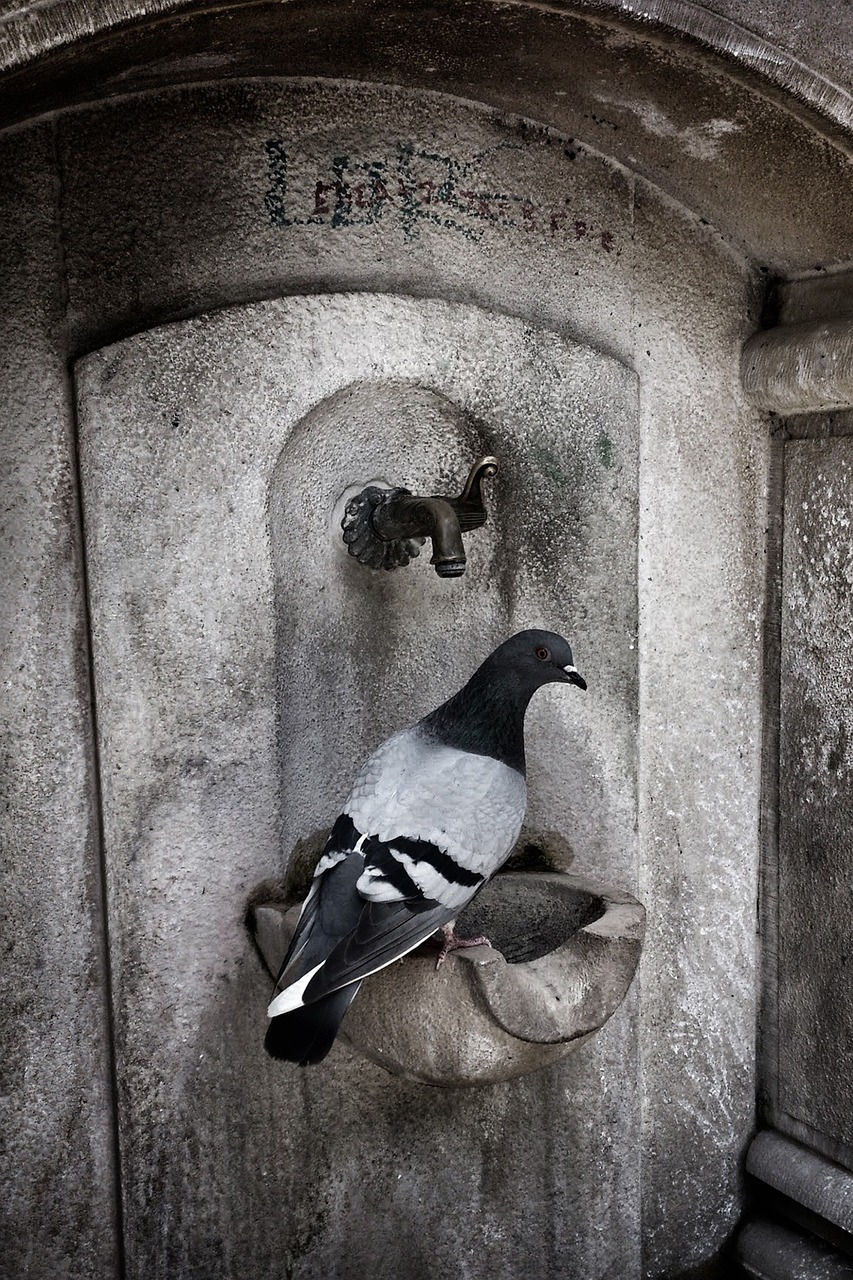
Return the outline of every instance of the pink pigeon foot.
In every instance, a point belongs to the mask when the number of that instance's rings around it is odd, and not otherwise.
[[[444,941],[436,962],[436,971],[440,968],[451,951],[458,949],[468,948],[481,945],[491,946],[489,938],[483,935],[470,939],[464,939],[457,936],[454,931],[453,923],[443,925],[439,932],[443,935]]]

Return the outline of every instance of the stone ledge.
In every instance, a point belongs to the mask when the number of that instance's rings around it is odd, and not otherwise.
[[[747,1223],[741,1231],[736,1246],[736,1256],[746,1275],[757,1280],[853,1280],[853,1262],[822,1242],[777,1223],[765,1220]]]
[[[623,1001],[635,973],[644,937],[645,910],[633,896],[565,873],[515,871],[497,875],[456,922],[464,936],[487,931],[496,947],[480,946],[452,953],[438,972],[435,952],[422,947],[370,977],[349,1011],[339,1034],[355,1049],[390,1072],[426,1084],[445,1087],[480,1086],[505,1081],[549,1065],[578,1048],[601,1028]],[[246,922],[271,976],[277,974],[295,928],[299,908],[253,896]]]
[[[747,1173],[853,1237],[853,1174],[839,1166],[777,1133],[767,1130],[758,1134],[751,1146],[746,1161]]]
[[[853,404],[853,317],[839,317],[815,322],[785,325],[757,334],[744,345],[741,362],[742,383],[746,393],[759,408],[785,416],[851,408]]]

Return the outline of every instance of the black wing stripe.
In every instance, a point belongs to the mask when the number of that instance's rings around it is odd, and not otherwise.
[[[349,814],[343,812],[337,819],[330,833],[323,851],[323,855],[338,850],[350,851],[354,849],[361,835]]]
[[[398,837],[388,842],[391,847],[406,855],[416,862],[425,862],[441,875],[443,879],[449,883],[472,888],[481,884],[483,876],[462,866],[449,854],[432,842],[408,837]]]
[[[365,842],[364,848],[367,866],[379,872],[381,879],[399,893],[403,899],[421,897],[421,892],[402,863],[392,856],[392,846],[372,838]]]
[[[308,984],[303,995],[303,1003],[312,1002],[349,983],[363,978],[401,957],[454,917],[459,908],[448,908],[428,900],[422,900],[422,904],[416,911],[411,903],[369,903],[363,909],[356,929],[332,950],[322,968]]]

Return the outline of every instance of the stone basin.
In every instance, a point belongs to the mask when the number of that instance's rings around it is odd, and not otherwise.
[[[626,995],[639,960],[644,933],[645,910],[633,896],[564,872],[511,871],[498,875],[457,919],[456,930],[462,936],[488,935],[493,945],[453,951],[436,971],[437,944],[427,944],[366,980],[345,1018],[338,1037],[393,1074],[442,1087],[484,1085],[526,1074],[552,1063],[585,1042],[608,1020]],[[276,976],[299,915],[299,905],[255,900],[247,922],[271,975]]]

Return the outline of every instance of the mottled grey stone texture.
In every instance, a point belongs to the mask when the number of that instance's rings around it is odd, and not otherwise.
[[[83,350],[157,320],[278,292],[383,291],[471,303],[576,335],[623,358],[630,344],[614,331],[613,315],[629,315],[631,278],[621,264],[631,256],[632,176],[591,151],[520,121],[502,121],[429,94],[413,95],[392,87],[296,84],[282,88],[251,84],[166,94],[155,107],[144,99],[63,122],[60,144],[64,163],[70,311],[74,340]],[[120,120],[122,146],[109,145]]]
[[[738,1164],[753,1118],[754,902],[758,766],[758,636],[764,456],[762,433],[740,390],[736,358],[755,302],[748,274],[713,233],[600,159],[545,136],[395,91],[325,88],[264,92],[254,87],[196,95],[193,138],[180,131],[187,97],[166,99],[164,117],[143,104],[122,112],[121,147],[113,146],[115,111],[63,130],[72,315],[76,333],[96,335],[105,315],[115,329],[141,313],[149,316],[272,287],[274,272],[289,289],[380,285],[511,310],[635,360],[650,390],[641,403],[642,508],[640,593],[646,620],[647,716],[639,759],[646,789],[640,817],[640,896],[652,905],[643,1065],[647,1138],[635,1157],[645,1163],[647,1267],[652,1274],[702,1261],[723,1244],[739,1212]],[[466,201],[447,226],[423,216],[409,230],[399,204],[378,199],[373,209],[336,219],[333,205],[314,215],[318,191],[328,206],[335,156],[350,155],[358,185],[374,157],[397,165],[401,135],[432,156],[452,133],[446,157],[469,165],[466,189],[529,197],[546,216],[531,231],[485,217]],[[635,1164],[623,1163],[619,1232],[605,1237],[626,1265],[637,1238]],[[282,226],[272,218],[281,185],[265,144],[273,137],[294,153]],[[568,199],[591,235],[551,220]],[[545,796],[560,796],[545,762],[532,772]],[[312,775],[298,803],[317,807],[323,779]],[[293,826],[288,839],[329,818],[326,809]],[[414,590],[407,578],[381,588],[382,598]],[[201,167],[204,198],[180,177]],[[447,473],[454,483],[471,458],[458,453]],[[104,265],[115,242],[125,246],[115,270]],[[477,580],[474,563],[460,584],[467,594]],[[709,678],[696,683],[697,660],[706,664]],[[314,715],[299,732],[326,722]],[[577,1255],[579,1275],[592,1255]]]
[[[776,1222],[760,1219],[745,1226],[738,1237],[737,1256],[746,1276],[759,1280],[853,1280],[853,1260],[808,1234],[799,1232]]]
[[[768,5],[759,1],[744,5],[735,0],[713,0],[709,3],[683,3],[679,0],[656,0],[639,8],[628,0],[581,0],[573,6],[582,16],[603,17],[629,31],[639,22],[653,29],[658,38],[675,35],[734,61],[743,70],[756,72],[776,87],[849,128],[853,115],[850,91],[853,87],[849,56],[850,14],[844,0],[828,0],[804,6],[794,0]],[[19,66],[95,33],[103,33],[125,22],[208,8],[204,3],[187,0],[34,0],[22,4],[15,0],[2,0],[0,7],[0,62],[7,67]],[[380,17],[380,24],[399,36],[400,8],[390,3]],[[323,18],[316,5],[308,11],[315,24]],[[425,37],[429,36],[430,22],[422,22]],[[516,4],[513,9],[533,9],[533,5]],[[493,6],[495,18],[507,6]]]
[[[764,527],[766,440],[745,409],[737,371],[728,354],[746,304],[742,281],[733,273],[720,276],[720,244],[672,217],[664,219],[654,194],[641,183],[636,196],[636,364],[642,386],[656,388],[642,411],[639,583],[640,629],[640,799],[641,875],[637,892],[650,916],[640,973],[642,1008],[640,1054],[646,1093],[643,1160],[644,1270],[650,1276],[677,1276],[723,1249],[741,1202],[740,1165],[753,1125],[756,946],[755,887],[757,872],[758,746],[761,718],[760,657],[763,556],[758,531]],[[714,311],[705,305],[705,282],[718,279]],[[743,542],[736,531],[753,530],[753,540]]]
[[[853,945],[850,904],[853,887],[853,571],[853,437],[824,440],[799,440],[786,443],[781,676],[780,808],[778,892],[778,974],[777,1091],[780,1112],[822,1134],[853,1147]]]
[[[782,282],[774,289],[774,301],[778,309],[778,323],[786,325],[810,322],[819,322],[834,318],[853,316],[853,271],[849,270],[825,274],[820,274],[787,282]]]
[[[853,1236],[853,1173],[773,1131],[766,1130],[759,1133],[751,1145],[746,1162],[747,1171],[757,1179],[826,1222],[836,1227],[848,1237]]]
[[[778,274],[811,272],[849,263],[849,209],[853,195],[853,171],[845,147],[818,140],[805,122],[767,97],[684,50],[642,39],[604,23],[542,6],[494,5],[487,0],[443,7],[425,23],[417,4],[390,13],[377,4],[361,10],[349,0],[326,0],[322,6],[254,6],[243,13],[238,27],[232,10],[193,23],[175,19],[137,32],[134,41],[93,42],[84,51],[102,98],[177,83],[290,77],[308,88],[315,77],[339,84],[342,94],[336,115],[345,116],[349,86],[361,82],[385,84],[393,99],[423,95],[434,105],[443,98],[480,101],[502,116],[545,122],[563,142],[566,158],[592,149],[633,173],[650,177],[667,194],[713,224],[733,246]],[[135,165],[147,166],[150,145],[143,138],[122,171],[133,190]],[[198,218],[211,191],[211,171],[197,173],[200,201],[192,213]],[[192,145],[180,119],[163,146]],[[21,109],[12,89],[0,101],[0,119]],[[47,107],[63,103],[63,79],[46,102]],[[194,112],[200,99],[195,91],[183,102]],[[79,92],[84,66],[71,85]],[[330,168],[320,180],[335,184]],[[129,98],[122,114],[133,115]]]
[[[598,697],[540,697],[528,714],[531,822],[567,834],[579,865],[626,885],[636,876],[635,731],[636,383],[618,362],[515,321],[448,304],[365,294],[287,299],[219,313],[128,339],[78,363],[81,471],[86,527],[115,992],[126,1227],[131,1274],[156,1275],[184,1248],[184,1274],[212,1274],[197,1236],[211,1190],[189,1184],[171,1145],[191,1098],[161,1082],[189,1080],[206,1095],[210,1168],[227,1169],[227,1128],[235,1100],[208,1048],[211,1022],[235,1034],[229,985],[247,982],[250,996],[228,1059],[242,1086],[248,1154],[241,1161],[245,1265],[271,1268],[276,1248],[260,1228],[267,1195],[313,1204],[298,1165],[268,1181],[259,1175],[281,1141],[311,1141],[338,1121],[322,1102],[335,1068],[309,1074],[259,1063],[269,985],[257,968],[241,919],[248,890],[281,869],[282,850],[335,817],[364,756],[384,737],[449,696],[501,635],[544,621],[569,634]],[[442,582],[423,561],[395,573],[373,574],[348,557],[334,515],[342,493],[375,478],[405,482],[416,492],[440,492],[481,451],[505,459],[488,527],[469,537],[470,563],[464,579]],[[614,1153],[572,1163],[575,1228],[582,1231],[581,1188],[595,1184],[622,1224],[635,1217],[635,1191],[620,1185],[638,1136],[636,1102],[613,1133]],[[600,1075],[634,1086],[624,1067],[633,1022],[630,1010],[590,1063],[570,1072],[572,1104],[554,1108],[551,1124],[562,1131],[576,1109],[588,1127],[601,1116]],[[384,1079],[363,1088],[352,1142],[386,1179],[398,1176],[393,1151],[375,1143],[374,1125],[402,1086]],[[490,1264],[491,1273],[510,1278],[530,1249],[544,1249],[540,1266],[585,1275],[578,1260],[540,1240],[529,1222]],[[351,1214],[346,1196],[330,1198],[310,1266],[324,1247],[342,1258]],[[589,1239],[583,1269],[611,1257],[630,1267],[623,1225],[604,1253]],[[153,1220],[146,1187],[156,1166],[177,1180]],[[467,1168],[447,1170],[443,1195],[470,1206]],[[384,1238],[388,1222],[364,1208],[361,1227],[373,1240]],[[520,1145],[522,1120],[515,1101],[501,1143]],[[429,1246],[448,1268],[455,1255],[436,1226]],[[375,1263],[375,1275],[397,1276],[401,1259]],[[467,1135],[471,1158],[484,1159],[483,1139]],[[520,1203],[535,1193],[526,1179],[515,1188]],[[312,1121],[301,1111],[306,1099],[322,1108]],[[174,1199],[182,1201],[183,1231],[174,1225]],[[413,1183],[434,1176],[428,1162]],[[558,1213],[549,1196],[541,1212]]]
[[[0,263],[0,397],[3,401],[0,440],[0,669],[2,745],[0,764],[0,838],[2,842],[2,1084],[3,1165],[0,1171],[0,1266],[9,1277],[65,1278],[110,1275],[115,1264],[115,1199],[105,1015],[107,1006],[98,872],[97,820],[91,759],[84,612],[76,529],[74,461],[62,343],[60,261],[51,129],[41,128],[31,134],[5,138],[0,146]]]
[[[737,245],[593,147],[619,149],[638,101],[593,114],[578,140],[435,95],[381,86],[254,83],[134,98],[57,121],[58,184],[26,198],[61,210],[68,297],[65,360],[172,317],[264,297],[353,292],[400,296],[258,305],[250,344],[231,328],[230,312],[191,322],[196,360],[164,333],[144,380],[122,383],[122,346],[89,357],[103,386],[86,411],[107,413],[110,365],[126,399],[108,431],[128,469],[122,493],[134,520],[106,522],[86,494],[101,668],[111,642],[101,728],[121,1073],[129,1277],[242,1278],[250,1269],[302,1279],[408,1275],[657,1278],[712,1264],[740,1216],[739,1166],[753,1120],[756,884],[766,427],[738,385],[738,351],[755,326],[761,292]],[[303,768],[310,747],[327,763],[362,749],[457,683],[469,656],[448,639],[469,618],[471,661],[532,608],[567,619],[591,692],[567,705],[544,693],[531,718],[532,803],[570,836],[578,869],[635,889],[650,913],[641,979],[606,1027],[564,1064],[473,1096],[396,1082],[340,1045],[320,1072],[289,1074],[260,1053],[268,985],[242,926],[243,899],[261,876],[279,877],[294,840],[321,825],[349,780],[342,767]],[[443,584],[423,562],[374,587],[356,610],[362,630],[396,615],[400,625],[376,647],[386,678],[372,725],[362,711],[376,692],[375,658],[352,647],[340,606],[359,567],[346,560],[325,514],[361,456],[367,478],[395,463],[386,480],[452,489],[495,432],[502,463],[489,527],[471,535],[466,578]],[[850,241],[832,202],[806,216],[796,191],[844,185],[847,161],[774,108],[725,82],[726,115],[750,126],[724,135],[711,165],[696,120],[716,118],[712,77],[693,111],[656,118],[654,164],[684,193],[756,158],[752,125],[781,156],[767,183],[793,182],[791,203],[738,182],[737,208],[751,207],[748,241],[797,255]],[[94,1192],[73,1219],[83,1249],[96,1250],[109,1214]],[[293,309],[300,394],[283,394],[295,374],[268,319]],[[31,761],[19,754],[22,795],[40,770],[55,768],[52,718]],[[413,622],[427,599],[444,629],[418,662]],[[72,911],[56,926],[67,966],[91,938]],[[659,101],[701,75],[660,60]],[[75,886],[75,839],[66,834],[56,853],[55,875]],[[48,701],[57,720],[78,676],[69,662]],[[23,1126],[19,1150],[38,1180],[47,1143],[29,1143]],[[74,537],[73,509],[43,503],[66,543]],[[45,835],[33,829],[17,865],[36,865]],[[612,513],[619,552],[607,566],[603,510]],[[452,411],[414,390],[424,368]],[[574,379],[590,345],[589,382],[561,383],[562,361]],[[639,375],[639,408],[628,413],[628,365]],[[573,776],[552,744],[565,738],[577,753]],[[83,774],[60,814],[79,813]],[[38,330],[28,323],[9,348],[20,353]],[[624,585],[637,582],[639,637]],[[540,84],[529,105],[554,118]],[[435,208],[436,173],[454,179]],[[57,735],[63,767],[80,757]],[[482,66],[468,78],[469,98],[487,76]],[[617,56],[607,32],[595,56]],[[261,448],[275,474],[254,465]]]
[[[743,386],[759,407],[784,416],[853,407],[853,318],[844,316],[805,323],[779,326],[758,334],[746,344],[742,357]]]

